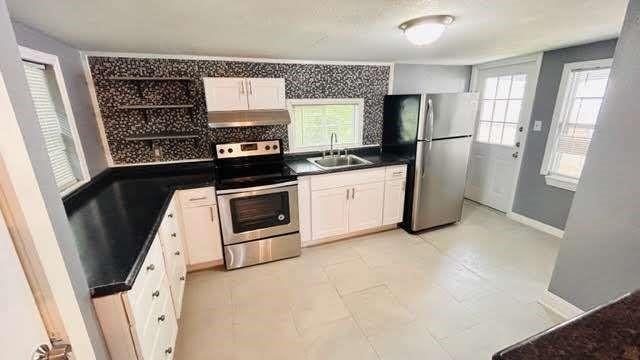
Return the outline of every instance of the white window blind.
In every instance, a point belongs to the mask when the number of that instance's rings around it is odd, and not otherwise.
[[[46,148],[52,167],[57,187],[61,192],[79,182],[79,177],[74,169],[74,162],[77,158],[75,155],[73,139],[66,114],[63,108],[57,100],[57,85],[54,77],[47,73],[46,66],[25,61],[23,63],[28,85],[33,101],[37,116],[44,139]]]
[[[292,100],[291,106],[292,114],[291,132],[292,138],[292,151],[298,151],[323,149],[329,146],[331,134],[335,132],[338,140],[334,145],[338,147],[362,145],[362,100],[351,101],[346,99],[323,99],[321,100]]]
[[[562,105],[563,109],[558,124],[553,152],[550,159],[549,174],[568,178],[577,181],[580,177],[597,120],[600,109],[604,97],[610,71],[609,67],[608,68],[586,69],[572,70],[566,91],[567,95]]]

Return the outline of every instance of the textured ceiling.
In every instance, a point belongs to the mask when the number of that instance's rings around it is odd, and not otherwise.
[[[244,0],[114,0],[108,1],[86,0],[6,0],[14,19],[84,50],[148,53],[328,60],[416,62],[438,64],[472,64],[532,52],[616,37],[619,32],[628,0]],[[397,28],[400,23],[411,18],[432,14],[452,14],[457,20],[435,44],[421,48],[411,45]]]

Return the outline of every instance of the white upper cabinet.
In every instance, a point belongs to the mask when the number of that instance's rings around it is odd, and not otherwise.
[[[244,78],[203,78],[206,102],[208,111],[229,111],[248,110],[248,102],[246,82]]]
[[[216,78],[203,78],[207,108],[208,112],[217,111],[267,110],[281,110],[286,109],[285,88],[285,80],[281,78]]]
[[[286,108],[285,91],[285,80],[282,78],[251,78],[246,80],[248,91],[248,105],[250,110],[277,110]]]

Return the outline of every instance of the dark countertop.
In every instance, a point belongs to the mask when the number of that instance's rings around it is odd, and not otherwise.
[[[409,160],[393,154],[389,154],[381,153],[378,147],[355,149],[348,152],[371,162],[371,164],[361,165],[355,167],[351,167],[332,169],[322,169],[308,161],[307,158],[314,157],[321,157],[320,152],[291,155],[287,156],[286,163],[298,176],[305,176],[348,171],[385,166],[408,164]]]
[[[90,183],[66,197],[64,201],[70,223],[75,235],[78,250],[92,296],[95,297],[112,294],[130,289],[146,256],[161,220],[175,189],[208,186],[213,185],[214,173],[212,161],[168,166],[153,166],[122,168],[113,168],[101,174]]]
[[[493,360],[529,360],[590,359],[619,359],[636,360],[640,359],[640,290],[594,309],[584,314],[509,347],[493,355]]]
[[[153,165],[112,168],[95,177],[91,182],[65,197],[64,202],[68,217],[75,236],[80,257],[88,282],[92,297],[105,296],[130,289],[146,256],[164,213],[175,190],[180,189],[215,185],[213,161],[198,162],[164,165]],[[286,164],[299,175],[310,175],[408,163],[405,159],[390,155],[380,155],[378,148],[353,151],[360,156],[372,162],[372,164],[345,169],[323,170],[308,162],[305,158],[320,155],[317,153],[290,156],[286,156]]]

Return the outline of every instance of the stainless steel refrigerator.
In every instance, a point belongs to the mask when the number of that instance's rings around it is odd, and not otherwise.
[[[411,159],[407,181],[403,227],[410,232],[416,232],[438,226],[456,222],[461,219],[467,170],[479,95],[475,93],[456,93],[450,94],[391,95],[385,96],[384,107],[382,150],[385,153],[393,153]]]

